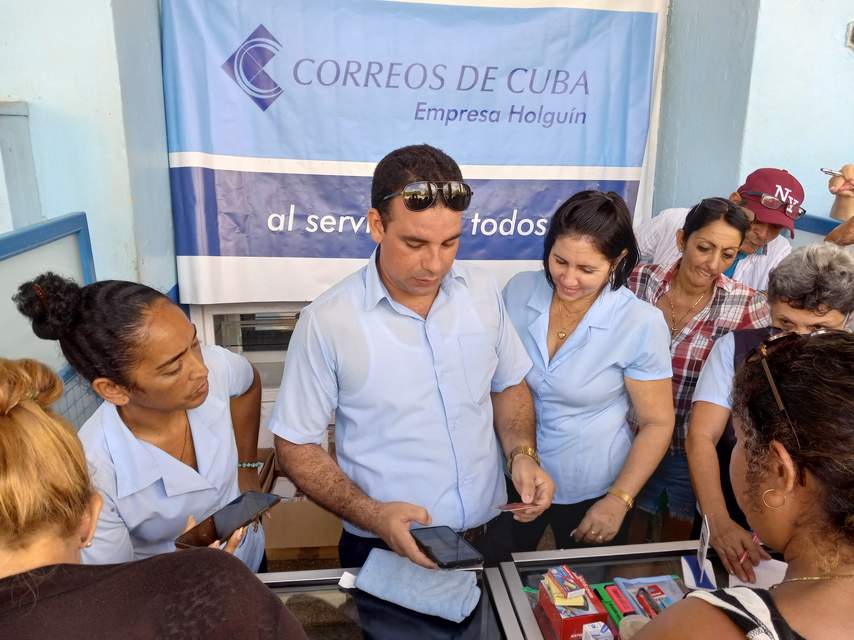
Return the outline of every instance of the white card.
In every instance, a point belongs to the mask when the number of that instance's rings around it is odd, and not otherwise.
[[[710,529],[707,515],[704,514],[702,524],[697,555],[698,565],[700,569],[700,582],[702,580],[706,570],[706,561],[710,540]]]

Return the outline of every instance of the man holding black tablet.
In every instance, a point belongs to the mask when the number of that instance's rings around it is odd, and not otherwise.
[[[342,566],[361,566],[373,547],[387,547],[423,566],[436,566],[418,547],[409,530],[412,526],[446,525],[465,535],[492,565],[512,552],[510,518],[531,521],[550,505],[554,489],[552,481],[537,464],[533,403],[524,377],[532,365],[506,313],[498,286],[487,273],[455,263],[464,212],[471,200],[471,189],[463,182],[459,166],[446,154],[425,144],[393,150],[375,168],[368,218],[371,234],[378,246],[365,267],[331,288],[303,310],[289,346],[283,380],[269,425],[276,437],[277,457],[284,471],[309,497],[345,520],[339,550]],[[503,515],[496,507],[506,502],[505,460],[513,483],[528,508]],[[320,446],[331,413],[335,412],[337,464]]]

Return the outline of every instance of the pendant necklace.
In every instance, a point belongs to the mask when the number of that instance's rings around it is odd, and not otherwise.
[[[562,341],[566,339],[568,335],[567,330],[559,327],[556,331],[556,335],[558,340]],[[568,316],[570,315],[561,299],[556,297],[558,303],[564,314]]]
[[[691,306],[677,320],[675,308],[672,301],[672,290],[667,293],[667,299],[670,309],[670,329],[671,337],[675,337],[680,331],[679,326],[697,306],[700,302],[707,294],[707,292],[703,292]]]

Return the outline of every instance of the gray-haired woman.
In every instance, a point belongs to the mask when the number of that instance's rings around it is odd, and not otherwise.
[[[721,337],[716,343],[700,374],[694,395],[686,445],[690,474],[701,512],[708,517],[712,544],[729,572],[748,582],[755,581],[753,568],[765,554],[748,531],[746,518],[737,505],[729,479],[729,461],[735,438],[730,418],[732,384],[736,368],[751,350],[776,330],[806,334],[822,329],[844,329],[854,308],[854,255],[835,244],[826,243],[803,247],[791,253],[770,273],[768,295],[773,327],[732,332]]]

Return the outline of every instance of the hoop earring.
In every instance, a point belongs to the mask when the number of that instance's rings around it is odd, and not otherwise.
[[[766,496],[770,493],[776,491],[773,489],[768,489],[764,491],[761,498],[763,503],[766,508],[774,510],[778,510],[785,505],[786,497],[784,494],[783,499],[783,503],[778,506],[774,506],[767,503]]]

